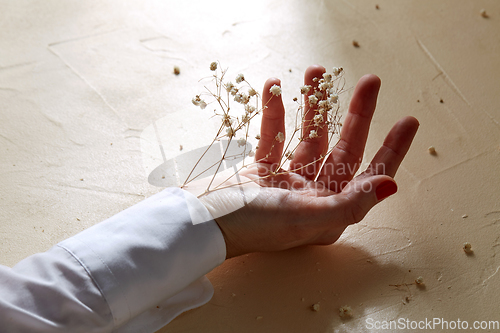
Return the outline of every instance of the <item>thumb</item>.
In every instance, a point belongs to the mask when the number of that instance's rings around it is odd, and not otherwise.
[[[341,193],[345,199],[345,205],[346,218],[352,224],[360,222],[369,211],[372,208],[378,203],[397,192],[397,185],[393,178],[385,175],[368,176],[362,175],[357,177],[346,186]]]

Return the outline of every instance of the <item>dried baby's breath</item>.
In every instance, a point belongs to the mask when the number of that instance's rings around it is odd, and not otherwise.
[[[284,141],[285,139],[285,137],[283,133],[282,132],[278,132],[278,134],[276,136],[276,140],[280,143]]]
[[[310,95],[308,98],[309,103],[310,105],[314,105],[317,104],[318,100],[318,98],[314,95]]]
[[[243,74],[238,74],[235,80],[238,84],[246,80],[245,79],[245,78]]]
[[[248,145],[250,125],[255,117],[268,108],[267,104],[274,98],[282,94],[282,88],[277,84],[268,89],[271,96],[268,101],[261,101],[261,97],[245,78],[243,73],[236,75],[233,82],[225,80],[227,70],[220,68],[219,62],[212,62],[209,67],[213,74],[210,78],[212,86],[205,86],[205,93],[197,95],[192,99],[192,104],[205,110],[208,105],[214,106],[212,117],[218,117],[221,121],[219,129],[211,143],[190,172],[182,186],[185,186],[202,175],[209,169],[199,171],[196,168],[212,145],[223,139],[228,141],[221,159],[214,165],[217,169],[203,195],[207,193],[233,185],[213,184],[215,177],[221,168],[222,163],[229,158],[235,159],[235,155],[228,156],[228,149],[232,140],[236,140],[237,147],[243,151],[240,155],[252,157],[256,154]],[[267,175],[261,176],[263,178],[298,170],[284,171],[283,167],[284,163],[295,158],[295,152],[299,143],[304,140],[315,139],[324,136],[328,138],[329,151],[310,163],[315,163],[325,158],[333,148],[332,140],[340,131],[340,111],[339,95],[344,91],[345,81],[343,77],[343,69],[335,66],[331,72],[324,73],[321,77],[312,79],[314,85],[304,85],[300,87],[300,98],[293,99],[297,104],[295,127],[285,143],[285,132],[277,132],[265,158],[271,154],[276,145],[280,145],[279,151],[283,151],[280,163]],[[243,165],[235,171],[235,176],[242,168],[254,163],[258,163],[262,160],[249,163],[243,158]],[[252,134],[257,140],[261,140],[261,134]],[[296,139],[302,132],[303,137]],[[254,149],[259,150],[258,146]]]
[[[280,86],[276,85],[273,85],[270,89],[270,94],[271,92],[274,96],[278,96],[280,95],[282,91]]]

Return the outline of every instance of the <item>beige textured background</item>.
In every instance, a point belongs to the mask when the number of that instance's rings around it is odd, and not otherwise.
[[[410,152],[397,175],[400,192],[377,207],[359,224],[351,227],[333,246],[303,248],[279,253],[250,255],[230,260],[208,275],[216,290],[209,304],[181,315],[160,332],[363,332],[366,319],[379,320],[442,318],[446,320],[499,320],[500,260],[500,116],[500,3],[496,1],[435,0],[421,1],[310,0],[242,1],[41,1],[0,1],[0,263],[10,266],[29,255],[40,251],[161,190],[147,183],[148,168],[155,162],[141,147],[141,135],[153,122],[194,112],[190,100],[200,89],[199,79],[208,74],[208,63],[217,59],[234,74],[241,72],[260,90],[266,77],[281,77],[286,101],[290,104],[307,65],[344,66],[349,87],[364,73],[378,74],[383,83],[366,153],[369,161],[394,122],[404,115],[414,115],[422,125]],[[174,125],[158,129],[164,133],[185,138],[187,145],[199,144],[196,130]],[[411,283],[418,275],[425,279],[425,287],[394,288],[389,284]],[[355,314],[351,320],[340,320],[337,308],[350,304]],[[471,242],[475,254],[468,256],[462,251],[462,243]],[[320,312],[310,311],[311,304],[320,302]],[[430,155],[426,148],[436,146],[437,156]],[[174,76],[173,67],[179,66],[182,74]],[[352,47],[352,40],[358,40],[360,48]],[[483,7],[490,17],[479,15]]]

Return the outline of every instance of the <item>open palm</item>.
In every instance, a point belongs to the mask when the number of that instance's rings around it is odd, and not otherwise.
[[[228,258],[250,252],[273,251],[309,244],[330,244],[336,241],[348,225],[359,222],[373,206],[398,190],[393,178],[407,152],[419,126],[418,121],[412,117],[406,117],[398,121],[392,128],[381,147],[365,171],[354,177],[360,166],[372,117],[374,113],[381,79],[374,75],[365,75],[358,81],[341,131],[340,140],[322,166],[321,156],[325,156],[328,150],[328,137],[321,134],[322,128],[316,128],[320,136],[310,139],[305,132],[290,164],[290,169],[295,171],[269,177],[270,172],[275,170],[281,159],[284,145],[274,139],[279,132],[285,133],[285,112],[281,97],[271,95],[270,88],[274,85],[280,85],[280,80],[273,78],[265,82],[262,100],[268,102],[262,117],[261,136],[255,158],[259,163],[240,172],[241,176],[254,180],[253,187],[257,183],[260,187],[255,198],[236,211],[222,216],[214,212],[226,209],[236,201],[240,201],[238,191],[216,191],[201,200],[214,215],[225,239]],[[320,66],[310,66],[305,73],[305,85],[318,85],[313,78],[320,78],[326,70]],[[308,104],[306,99],[305,114],[314,114]]]

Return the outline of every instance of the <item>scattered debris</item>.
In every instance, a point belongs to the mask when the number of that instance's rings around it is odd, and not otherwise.
[[[466,214],[462,215],[462,218],[467,218],[468,216],[469,215]]]
[[[179,75],[180,73],[180,68],[178,66],[174,66],[174,68],[173,72],[175,75]]]
[[[463,245],[463,250],[467,253],[469,254],[473,252],[471,245],[469,242],[465,242]]]
[[[179,148],[180,151],[184,150],[183,149],[183,145],[180,145]]]
[[[346,305],[345,305],[339,308],[339,316],[342,318],[348,318],[352,317],[353,312],[351,307]]]
[[[440,99],[440,103],[444,103],[443,99]]]
[[[354,40],[353,39],[352,44],[354,47],[359,48],[360,46],[358,42],[359,41]]]
[[[483,18],[489,18],[488,14],[487,14],[485,9],[481,9],[480,14]]]
[[[424,280],[422,276],[420,276],[415,279],[415,283],[418,285],[422,285],[424,284]]]
[[[377,4],[376,3],[375,7],[377,10],[380,9],[379,5]]]
[[[429,153],[432,155],[436,155],[436,150],[434,146],[430,146],[428,149]]]
[[[312,310],[316,312],[320,311],[320,304],[318,303],[312,305]]]
[[[263,318],[263,316],[258,316],[257,315],[256,320],[262,320]]]

